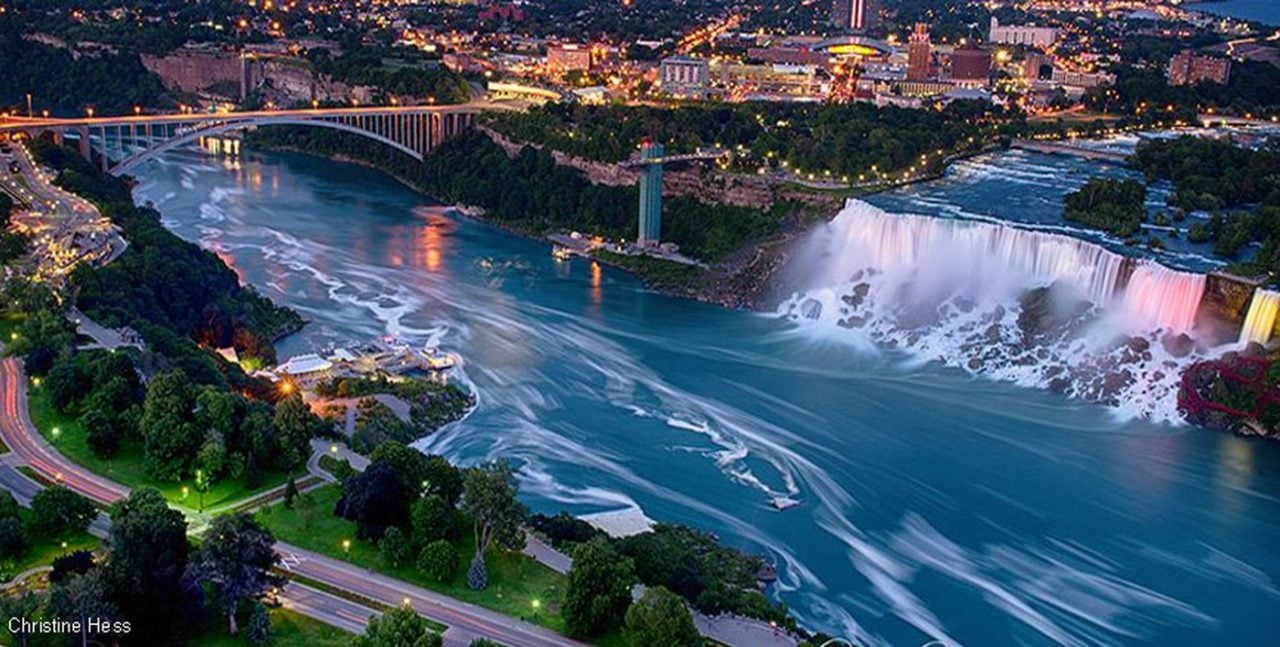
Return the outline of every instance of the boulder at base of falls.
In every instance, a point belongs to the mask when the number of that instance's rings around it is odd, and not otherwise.
[[[1168,333],[1161,337],[1161,345],[1168,354],[1176,358],[1187,357],[1195,348],[1195,343],[1193,339],[1185,333],[1176,334]]]
[[[1019,300],[1021,307],[1017,322],[1026,340],[1047,336],[1060,337],[1068,331],[1072,324],[1077,323],[1092,306],[1090,302],[1079,297],[1075,290],[1059,282],[1055,282],[1049,286],[1031,289],[1024,293]]]

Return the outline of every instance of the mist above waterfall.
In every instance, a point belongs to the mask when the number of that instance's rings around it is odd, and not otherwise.
[[[1127,258],[1097,245],[1071,237],[987,223],[886,212],[864,202],[852,199],[838,216],[803,243],[785,278],[797,292],[779,307],[779,313],[812,332],[870,346],[893,349],[974,372],[1112,405],[1131,415],[1166,420],[1177,419],[1175,396],[1181,366],[1209,352],[1196,341],[1197,310],[1204,291],[1205,276],[1174,270],[1149,261]]]

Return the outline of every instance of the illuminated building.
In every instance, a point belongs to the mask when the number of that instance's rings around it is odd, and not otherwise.
[[[663,59],[660,65],[660,81],[663,91],[675,95],[695,96],[700,95],[705,91],[709,81],[709,67],[707,61],[699,58],[682,56],[676,56]]]
[[[838,28],[855,32],[864,33],[878,25],[878,18],[879,0],[834,0],[832,15],[833,24]]]
[[[931,43],[927,25],[920,23],[916,23],[910,36],[908,50],[908,66],[906,76],[909,81],[920,81],[928,79],[930,75]]]
[[[985,87],[990,79],[992,58],[991,53],[970,43],[957,47],[951,56],[952,80],[958,85],[966,87]]]
[[[1184,50],[1170,59],[1167,71],[1168,82],[1173,86],[1192,85],[1207,81],[1225,85],[1230,78],[1231,60],[1224,57],[1199,55],[1191,50]]]
[[[1043,48],[1051,46],[1057,39],[1059,34],[1056,28],[1031,25],[1020,26],[1016,25],[1001,25],[994,15],[991,19],[988,40],[993,43],[1016,45],[1025,45]]]

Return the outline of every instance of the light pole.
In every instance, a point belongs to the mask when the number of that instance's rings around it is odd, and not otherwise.
[[[351,546],[351,540],[347,539],[342,539],[342,545],[344,552],[344,556],[349,559],[349,555]]]
[[[26,97],[28,118],[33,118],[32,101],[32,93],[28,93],[24,96]]]
[[[199,511],[203,513],[203,495],[207,487],[208,482],[204,472],[202,469],[196,469],[196,487],[199,494]]]

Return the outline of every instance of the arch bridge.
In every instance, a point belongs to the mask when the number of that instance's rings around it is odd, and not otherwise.
[[[193,113],[68,119],[54,118],[10,118],[0,122],[0,136],[20,132],[34,137],[50,131],[58,138],[72,136],[78,140],[80,152],[87,160],[98,154],[104,171],[114,174],[126,173],[143,161],[203,138],[256,127],[279,125],[320,127],[354,133],[394,148],[418,160],[444,142],[461,134],[472,126],[476,115],[491,107],[488,103],[474,102],[460,105],[329,108],[212,113]]]

